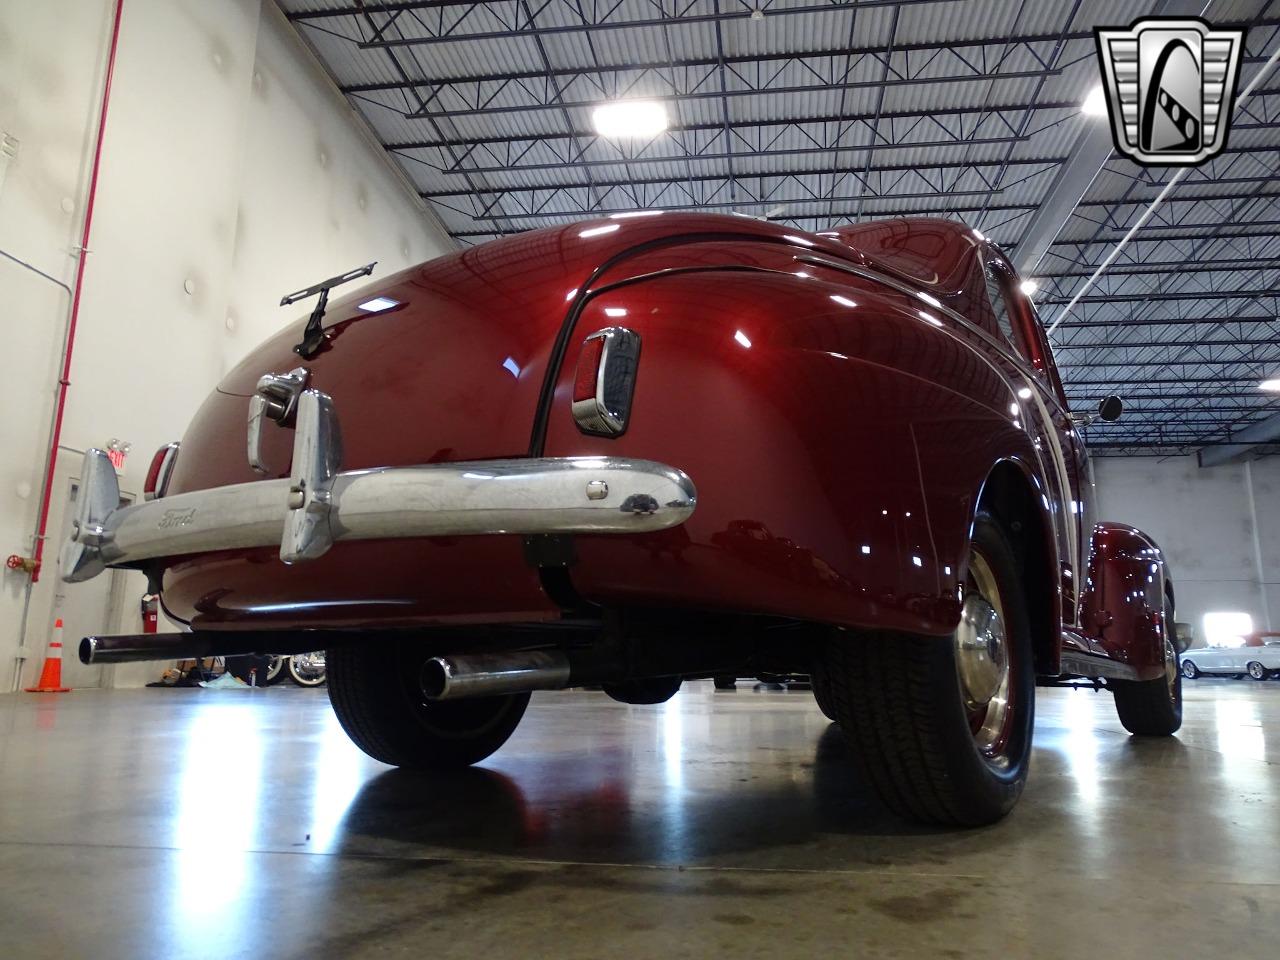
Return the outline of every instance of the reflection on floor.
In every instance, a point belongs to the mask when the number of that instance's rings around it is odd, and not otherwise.
[[[1177,739],[1140,743],[1122,733],[1107,693],[1041,690],[1032,783],[1014,815],[996,828],[965,832],[923,830],[891,818],[852,772],[839,737],[804,692],[713,692],[710,683],[692,684],[665,706],[627,708],[595,693],[538,694],[516,737],[484,766],[445,778],[421,778],[385,768],[354,750],[333,720],[324,690],[78,692],[61,697],[0,696],[0,940],[12,957],[355,956],[394,952],[433,957],[804,956],[836,950],[848,955],[1093,957],[1274,956],[1280,920],[1280,683],[1204,680],[1187,684],[1187,725]]]

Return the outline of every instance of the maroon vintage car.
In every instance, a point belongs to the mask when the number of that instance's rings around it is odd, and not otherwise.
[[[144,569],[184,634],[88,638],[80,646],[86,662],[327,649],[331,702],[350,737],[376,759],[410,768],[475,763],[499,748],[517,725],[532,690],[596,684],[624,703],[660,703],[692,677],[811,673],[820,708],[846,732],[871,779],[893,809],[924,821],[973,825],[997,820],[1013,806],[1027,777],[1036,685],[1091,677],[1112,689],[1123,724],[1135,734],[1168,735],[1180,726],[1181,698],[1171,582],[1158,546],[1132,526],[1093,522],[1080,416],[1069,413],[1044,333],[1005,256],[973,229],[937,219],[889,220],[810,235],[752,219],[651,212],[526,233],[424,263],[329,305],[326,284],[316,312],[255,350],[209,396],[183,439],[156,454],[148,502],[121,509],[106,454],[89,451],[74,538],[63,550],[63,577],[80,581],[111,565]]]

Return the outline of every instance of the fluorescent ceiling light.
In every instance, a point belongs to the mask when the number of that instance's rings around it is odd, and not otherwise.
[[[1259,389],[1270,392],[1280,392],[1280,378],[1272,378],[1270,379],[1264,380],[1259,383]]]
[[[579,237],[586,238],[607,234],[621,229],[619,224],[610,224],[603,226],[586,229],[580,232]]]
[[[1085,115],[1095,117],[1103,117],[1107,116],[1108,111],[1105,93],[1101,85],[1093,88],[1082,103],[1081,110]]]
[[[734,339],[745,348],[750,348],[752,344],[751,340],[740,330],[735,332]]]
[[[368,312],[379,312],[400,305],[399,301],[390,298],[379,296],[364,302],[358,305],[358,309]]]
[[[625,317],[628,312],[626,308],[614,307],[606,307],[604,311],[607,317],[618,318]]]
[[[848,298],[841,295],[830,295],[830,299],[836,303],[846,307],[853,308],[857,306],[856,302]]]
[[[1022,293],[1029,297],[1035,294],[1038,289],[1038,282],[1033,279],[1025,279],[1020,282],[1019,287]]]
[[[593,126],[599,135],[612,138],[649,137],[665,131],[668,127],[668,120],[665,106],[660,102],[653,101],[627,100],[600,105],[592,113]]]

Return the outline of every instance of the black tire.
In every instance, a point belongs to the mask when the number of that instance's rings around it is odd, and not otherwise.
[[[1167,638],[1165,642],[1166,674],[1148,681],[1110,681],[1108,685],[1112,689],[1119,718],[1126,730],[1136,736],[1169,736],[1176,732],[1182,724],[1182,673],[1175,648]],[[1166,596],[1164,613],[1165,623],[1173,623],[1174,611],[1172,602]]]
[[[1246,671],[1249,677],[1256,681],[1265,681],[1269,677],[1269,672],[1259,661],[1251,661],[1246,663]]]
[[[1187,659],[1183,659],[1181,663],[1181,669],[1183,677],[1187,679],[1197,679],[1202,675],[1200,670],[1192,660]]]
[[[864,771],[888,807],[902,816],[927,823],[954,826],[977,826],[997,822],[1013,808],[1026,782],[1032,741],[1035,684],[1029,615],[1016,556],[1003,527],[985,510],[976,517],[971,546],[990,572],[1000,595],[1008,654],[1008,714],[993,752],[984,752],[974,738],[960,685],[954,639],[878,632],[859,636],[840,632],[829,638],[818,671],[836,721],[848,737]]]
[[[316,674],[308,670],[300,670],[296,657],[291,656],[286,659],[284,671],[292,682],[300,687],[311,688],[323,685],[327,679],[327,668]]]
[[[270,686],[277,684],[283,681],[287,675],[286,664],[287,656],[272,655],[268,657],[268,664],[265,679],[263,685]]]
[[[356,643],[326,651],[329,697],[337,718],[350,739],[368,755],[389,765],[420,770],[460,768],[479,762],[500,748],[514,732],[529,702],[529,693],[439,702],[428,701],[421,692],[420,675],[429,653],[420,643],[397,641]]]
[[[821,670],[811,673],[810,684],[815,700],[819,709],[828,720],[836,723],[835,709],[832,702],[830,689]]]
[[[736,690],[736,677],[725,675],[718,675],[713,678],[714,690],[730,691]]]

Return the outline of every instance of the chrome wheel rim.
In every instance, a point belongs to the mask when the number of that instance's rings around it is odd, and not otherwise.
[[[985,558],[975,551],[971,555],[960,624],[954,636],[956,666],[962,699],[975,746],[990,761],[999,761],[1007,744],[1013,711],[1012,682],[1012,651],[1006,631],[1005,607],[995,575]]]
[[[307,682],[317,682],[323,678],[326,668],[324,651],[316,652],[294,655],[292,661],[295,674],[301,679]]]
[[[1254,663],[1250,663],[1247,669],[1251,678],[1258,680],[1265,679],[1265,671],[1260,664]]]

